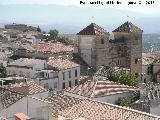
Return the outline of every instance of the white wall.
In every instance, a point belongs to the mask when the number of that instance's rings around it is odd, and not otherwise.
[[[48,84],[48,89],[53,88],[51,89],[56,89],[57,91],[58,87],[58,78],[54,78],[50,79],[49,77],[49,79],[45,78],[47,79],[43,79],[39,81],[39,84],[44,87]],[[57,84],[57,87],[53,86],[56,84]]]
[[[14,117],[14,115],[17,113],[21,112],[27,115],[32,118],[38,119],[51,120],[51,108],[50,110],[49,106],[47,102],[44,102],[35,98],[27,97],[29,98],[25,97],[23,98],[15,103],[16,104],[11,105],[11,106],[4,110],[0,111],[0,116],[1,116],[8,119],[8,120],[12,120],[16,119]]]
[[[119,98],[124,97],[128,97],[132,95],[133,94],[129,92],[125,92],[125,93],[114,94],[112,95],[101,96],[93,98],[90,99],[94,99],[94,100],[108,103],[115,104]],[[86,97],[74,94],[68,92],[64,92],[64,94],[70,96],[78,98],[85,99]]]
[[[29,95],[29,97],[33,97],[44,100],[44,99],[48,97],[48,93],[49,93],[47,90],[46,92],[36,93],[38,94]]]
[[[40,63],[42,64],[38,64],[34,66],[32,67],[34,68],[29,68],[29,69],[24,67],[20,68],[16,67],[9,67],[11,66],[6,67],[7,73],[8,74],[16,74],[20,76],[23,75],[21,76],[25,76],[29,78],[33,78],[36,77],[36,72],[37,74],[38,70],[41,70],[47,67],[47,65],[46,61],[44,62]]]
[[[63,89],[63,81],[65,84],[65,88],[69,87],[69,81],[71,81],[71,86],[75,86],[75,82],[76,78],[79,82],[80,77],[80,66],[73,68],[59,71],[58,75],[59,81],[59,90]],[[65,80],[63,80],[63,72],[65,72]],[[77,77],[75,77],[75,71],[77,68]],[[71,71],[71,78],[69,78],[69,71]]]
[[[125,93],[124,93],[109,95],[100,97],[94,98],[93,99],[98,101],[105,102],[113,104],[116,104],[117,100],[122,97],[128,97],[132,95],[131,93],[127,92]]]
[[[86,63],[91,66],[91,60],[92,50],[92,46],[93,36],[86,36],[88,37],[84,36],[81,36],[79,40],[79,44],[81,55],[81,56]]]

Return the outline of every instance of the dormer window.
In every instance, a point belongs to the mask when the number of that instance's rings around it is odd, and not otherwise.
[[[104,39],[101,39],[101,44],[104,44]]]

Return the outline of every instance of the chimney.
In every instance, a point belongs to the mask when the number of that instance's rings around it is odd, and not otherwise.
[[[16,114],[15,115],[15,120],[31,120],[29,116],[28,116],[23,113],[18,113]]]

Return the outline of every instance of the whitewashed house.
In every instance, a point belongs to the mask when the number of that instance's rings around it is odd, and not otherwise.
[[[136,88],[121,84],[112,81],[106,80],[101,80],[95,81],[92,80],[88,81],[83,84],[73,87],[69,88],[64,90],[64,94],[67,95],[75,97],[87,99],[85,98],[91,98],[91,99],[103,102],[111,103],[112,104],[116,104],[119,98],[125,97],[129,97],[133,95],[133,93],[137,90]]]
[[[58,71],[51,70],[47,69],[43,69],[45,70],[40,70],[42,71],[38,72],[38,75],[36,79],[35,80],[37,83],[47,89],[52,90],[58,90],[59,88],[59,83],[58,85],[59,81],[58,76]]]
[[[25,114],[31,118],[32,119],[51,120],[51,110],[47,101],[34,97],[33,97],[29,95],[25,95],[19,92],[12,90],[0,87],[0,116],[5,119],[10,120],[15,120],[15,114],[20,112]]]
[[[59,90],[65,89],[65,88],[74,86],[79,84],[80,74],[80,65],[68,59],[60,59],[60,58],[58,59],[50,58],[48,64],[48,68],[53,70],[55,71],[49,72],[51,73],[49,74],[54,73],[54,77],[55,75],[56,80],[54,79],[56,82],[58,77],[58,84],[57,86]],[[57,79],[56,77],[56,73],[57,75]],[[52,84],[53,86],[55,85],[53,84]],[[55,88],[54,86],[53,88]]]
[[[21,58],[12,62],[8,63],[7,68],[7,72],[9,75],[13,75],[24,76],[28,78],[34,78],[38,75],[35,74],[39,73],[37,72],[43,69],[47,68],[47,62],[45,60],[35,59],[23,58]]]

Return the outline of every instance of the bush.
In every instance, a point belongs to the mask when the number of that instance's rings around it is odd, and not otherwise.
[[[119,83],[131,86],[133,86],[137,87],[138,86],[138,82],[135,78],[134,76],[133,76],[129,73],[125,71],[119,71],[115,73],[114,72],[114,76],[117,82],[119,82]]]

